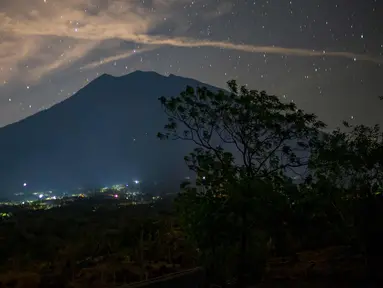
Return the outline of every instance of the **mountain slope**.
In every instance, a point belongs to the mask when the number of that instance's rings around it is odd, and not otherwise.
[[[175,143],[163,142],[156,139],[156,133],[162,129],[166,119],[157,98],[161,96],[176,96],[188,86],[206,86],[211,89],[218,89],[194,80],[172,75],[168,77],[152,72],[136,72],[120,77],[114,77],[106,74],[99,77],[68,99],[48,109],[23,120],[0,129],[0,193],[21,191],[24,182],[28,182],[28,188],[32,190],[75,187],[81,185],[109,185],[116,182],[129,181],[136,177],[153,181],[173,181],[186,176],[187,171],[182,158],[190,150],[190,146]]]

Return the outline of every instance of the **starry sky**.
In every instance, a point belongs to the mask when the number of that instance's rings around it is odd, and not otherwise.
[[[227,80],[233,79],[254,89],[267,91],[289,101],[294,101],[301,108],[317,114],[331,127],[337,126],[343,120],[367,124],[383,123],[383,102],[379,102],[378,96],[383,95],[383,0],[267,0],[139,0],[0,0],[0,127],[12,123],[51,106],[69,97],[95,78],[104,73],[119,76],[138,70],[151,70],[165,75],[172,74],[193,78],[223,88]]]

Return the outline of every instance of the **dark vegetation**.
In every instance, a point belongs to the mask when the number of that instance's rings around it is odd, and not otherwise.
[[[380,263],[383,239],[383,203],[381,194],[383,187],[383,135],[379,127],[353,126],[345,122],[342,128],[328,133],[323,132],[326,125],[315,116],[299,109],[292,103],[282,103],[277,97],[240,87],[231,80],[228,93],[188,88],[179,97],[159,98],[169,120],[164,132],[157,135],[162,139],[190,141],[197,147],[184,159],[190,169],[196,173],[196,183],[183,183],[181,191],[172,206],[164,200],[154,206],[146,205],[112,209],[100,208],[95,211],[91,205],[70,206],[44,211],[14,211],[12,219],[3,222],[0,227],[0,282],[9,287],[114,287],[196,267],[203,267],[206,283],[223,286],[249,287],[254,284],[264,287],[346,287],[347,280],[364,285],[381,283]]]
[[[297,108],[294,103],[282,103],[277,97],[268,95],[264,92],[250,91],[244,86],[238,87],[235,81],[230,81],[228,93],[223,92],[213,93],[205,89],[194,90],[190,87],[177,98],[159,98],[169,119],[164,132],[159,134],[160,138],[195,142],[196,148],[185,160],[190,169],[197,173],[197,187],[186,184],[178,200],[179,220],[188,238],[200,252],[200,261],[207,270],[209,278],[221,285],[231,279],[239,287],[259,282],[265,274],[267,260],[272,256],[291,256],[286,264],[292,269],[294,262],[302,262],[302,254],[297,253],[306,250],[317,250],[335,246],[348,247],[332,253],[339,262],[349,254],[346,262],[353,263],[350,255],[360,255],[365,264],[366,278],[375,282],[381,280],[380,257],[382,250],[383,230],[381,224],[382,217],[383,161],[383,136],[379,126],[369,127],[361,125],[354,127],[345,122],[343,130],[338,129],[330,133],[324,133],[325,124],[317,119],[316,115],[308,114]],[[355,271],[342,271],[349,278],[362,272],[359,266]],[[301,180],[299,184],[293,182],[287,175],[298,175]],[[314,261],[306,272],[314,272],[318,266]],[[328,272],[337,270],[328,263]]]
[[[2,222],[0,228],[0,287],[113,287],[124,284],[154,278],[185,269],[197,267],[196,254],[190,244],[186,242],[176,222],[175,217],[157,206],[145,205],[135,205],[118,208],[114,203],[95,207],[92,200],[78,200],[82,202],[49,210],[33,211],[20,208],[13,211],[14,217]],[[159,207],[166,207],[168,203],[159,203]]]

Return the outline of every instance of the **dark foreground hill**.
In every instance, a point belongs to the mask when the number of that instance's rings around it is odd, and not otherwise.
[[[166,143],[156,139],[156,133],[162,129],[166,119],[158,100],[159,96],[176,96],[187,86],[209,86],[194,80],[171,75],[167,77],[153,72],[144,72],[139,71],[120,77],[115,77],[105,74],[95,80],[68,99],[48,109],[23,120],[0,129],[0,193],[22,191],[24,182],[28,183],[28,189],[67,188],[82,185],[108,185],[138,178],[164,182],[186,177],[187,170],[183,162],[183,155],[190,149],[183,143]]]

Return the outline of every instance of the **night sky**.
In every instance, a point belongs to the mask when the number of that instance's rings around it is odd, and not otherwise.
[[[223,88],[228,79],[238,79],[239,83],[280,96],[287,101],[293,101],[305,110],[316,113],[331,126],[336,126],[343,120],[368,124],[383,123],[383,102],[379,102],[378,97],[383,94],[383,0],[271,0],[267,1],[255,0],[141,0],[0,0],[0,127],[16,121],[65,99],[102,73],[107,73],[118,76],[137,70],[152,70],[165,75],[170,73],[195,79]]]

